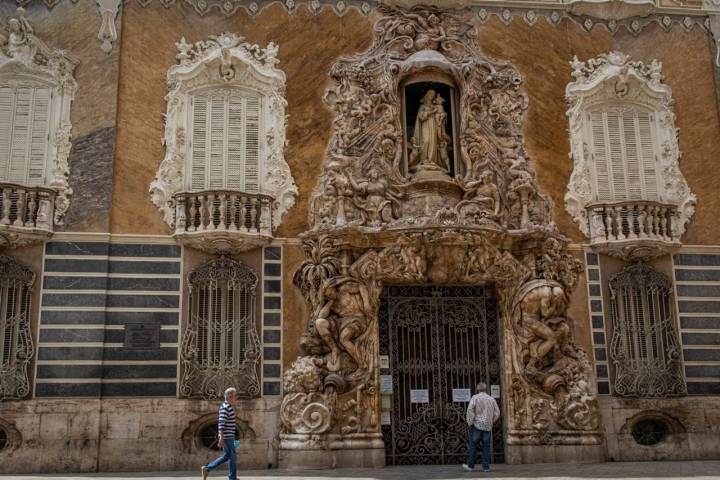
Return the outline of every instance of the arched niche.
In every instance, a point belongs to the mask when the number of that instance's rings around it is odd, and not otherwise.
[[[430,91],[434,92],[435,98],[441,98],[438,108],[442,108],[442,112],[437,113],[444,116],[443,131],[447,145],[444,149],[447,156],[447,169],[450,177],[466,174],[462,164],[459,144],[460,110],[460,90],[454,77],[451,73],[451,65],[442,57],[443,62],[427,65],[420,64],[415,72],[409,74],[402,78],[399,89],[404,140],[401,168],[402,173],[407,176],[415,173],[417,166],[411,161],[413,154],[413,140],[416,134],[417,118],[425,96],[430,95]],[[442,56],[437,52],[429,52],[438,55]]]

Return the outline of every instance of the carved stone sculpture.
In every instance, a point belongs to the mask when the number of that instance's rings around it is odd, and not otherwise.
[[[293,277],[311,308],[308,326],[300,342],[302,353],[286,374],[286,394],[281,407],[281,451],[302,451],[295,460],[320,452],[348,449],[383,449],[380,429],[378,308],[383,284],[493,284],[497,293],[504,332],[504,379],[508,411],[507,440],[509,445],[564,444],[599,445],[598,410],[589,386],[590,365],[586,356],[573,340],[573,321],[567,316],[568,294],[576,286],[580,263],[565,251],[567,240],[556,232],[550,201],[539,190],[522,141],[522,123],[528,100],[520,88],[522,79],[512,65],[479,55],[471,25],[433,8],[417,8],[407,12],[382,6],[384,14],[376,23],[374,43],[366,53],[339,59],[330,71],[333,82],[323,98],[335,116],[323,170],[310,203],[310,230],[304,234],[306,258]],[[429,68],[442,71],[457,81],[460,149],[456,175],[451,177],[444,125],[446,112],[435,91],[425,92],[412,139],[402,130],[400,92],[403,79]],[[403,167],[404,146],[409,144],[407,171]]]

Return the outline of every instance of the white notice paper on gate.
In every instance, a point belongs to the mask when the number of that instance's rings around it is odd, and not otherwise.
[[[452,388],[452,402],[464,403],[469,402],[471,398],[471,394],[470,389],[458,389]]]
[[[429,403],[429,394],[427,389],[410,389],[410,399],[411,403]]]

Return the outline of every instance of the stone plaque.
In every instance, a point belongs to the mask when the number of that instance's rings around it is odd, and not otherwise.
[[[452,388],[452,394],[453,402],[461,403],[470,401],[471,397],[470,389],[458,389]]]
[[[160,347],[160,324],[141,324],[125,324],[125,337],[124,348],[129,349],[152,349]]]
[[[429,403],[429,393],[427,389],[410,389],[410,399],[411,403]]]

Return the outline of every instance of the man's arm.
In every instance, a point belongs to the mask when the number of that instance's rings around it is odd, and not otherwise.
[[[222,448],[223,438],[223,430],[225,425],[226,419],[226,412],[222,405],[221,405],[219,413],[218,424],[218,446]]]
[[[473,425],[474,424],[475,412],[475,403],[472,398],[468,406],[466,416],[466,421],[469,426]]]

